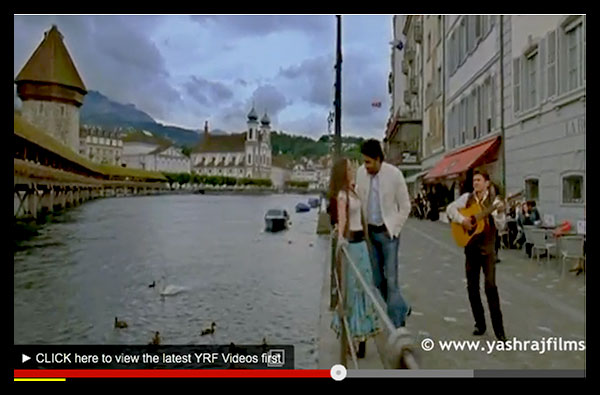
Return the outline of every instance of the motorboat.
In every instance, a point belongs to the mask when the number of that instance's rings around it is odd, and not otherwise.
[[[300,212],[306,212],[310,211],[310,207],[307,205],[303,203],[298,203],[295,208],[297,213]]]
[[[287,229],[289,226],[289,215],[286,210],[278,209],[269,209],[265,216],[265,221],[266,231],[273,232],[277,232],[281,230]]]
[[[308,201],[309,206],[312,208],[318,208],[320,203],[320,199],[316,198],[309,198]]]

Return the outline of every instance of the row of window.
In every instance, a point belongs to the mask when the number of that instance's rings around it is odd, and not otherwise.
[[[442,15],[437,15],[437,29],[436,33],[433,37],[438,39],[432,42],[432,38],[433,28],[428,32],[426,51],[428,61],[431,56],[431,51],[432,53],[434,46],[435,48],[435,43],[439,43],[443,35],[443,30]],[[426,17],[429,21],[429,19],[434,16],[428,15]]]
[[[476,86],[456,104],[452,105],[448,114],[448,137],[451,150],[452,149],[469,141],[477,139],[492,132],[497,127],[496,114],[496,93],[497,82],[495,76],[487,78],[481,85]]]
[[[160,157],[156,160],[157,164],[162,164],[166,165],[173,164],[187,164],[189,160],[177,158],[161,159]]]
[[[65,104],[61,104],[60,106],[59,104],[60,112],[60,116],[64,116],[66,112],[66,106]],[[39,103],[38,112],[39,116],[40,115],[44,114],[44,103]],[[48,111],[54,110],[57,108],[54,106],[45,106],[46,115],[50,115]]]
[[[533,109],[550,98],[578,89],[585,84],[586,76],[586,30],[584,17],[577,17],[569,23],[550,32],[538,42],[529,47],[526,52],[513,60],[513,97],[515,114]]]
[[[236,175],[236,174],[243,175],[245,170],[241,169],[230,169],[226,170],[222,169],[205,169],[199,168],[198,171],[201,174],[206,174],[213,175],[211,174]],[[248,178],[250,175],[250,173],[248,173]]]
[[[262,156],[258,156],[259,159],[257,163],[254,163],[258,165],[263,165],[267,166],[271,165],[271,158],[265,155],[260,155]],[[247,157],[247,159],[248,165],[252,165],[252,154],[248,154]]]
[[[88,155],[91,159],[95,154],[96,157],[101,156],[110,156],[119,157],[119,153],[117,150],[96,148],[89,147],[88,151]],[[85,155],[85,150],[83,149],[79,152],[83,155]]]
[[[91,144],[95,144],[111,146],[115,146],[122,147],[124,143],[120,140],[111,139],[99,137],[87,136],[85,140],[86,143]]]
[[[584,198],[585,194],[584,187],[584,176],[579,174],[570,174],[562,177],[562,204],[581,204],[585,203]],[[535,178],[530,178],[525,181],[525,191],[527,200],[534,200],[539,201],[539,179]]]
[[[434,76],[434,80],[432,84],[432,82],[428,82],[426,87],[425,94],[425,108],[429,107],[435,99],[442,95],[442,73],[441,66],[436,69]]]
[[[242,158],[241,156],[236,156],[232,158],[225,155],[220,156],[216,155],[217,156],[207,156],[209,161],[215,159],[218,164],[224,161],[227,163],[231,163],[231,159],[236,165],[241,162]],[[258,165],[264,165],[266,166],[271,165],[271,157],[264,155],[260,155]],[[247,154],[247,164],[252,166],[253,162],[253,154]],[[204,157],[200,157],[198,163],[203,162]]]
[[[269,138],[269,130],[256,130],[256,131],[252,128],[250,128],[249,131],[249,140],[257,139],[258,135],[261,135],[263,140]]]
[[[447,64],[448,74],[451,76],[458,70],[483,39],[491,32],[496,23],[497,15],[463,15],[451,33],[448,43],[447,56]]]

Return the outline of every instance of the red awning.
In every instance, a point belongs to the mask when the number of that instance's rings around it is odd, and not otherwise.
[[[496,149],[499,142],[499,137],[494,137],[493,139],[487,140],[470,147],[464,148],[447,155],[438,163],[434,166],[424,178],[426,180],[430,180],[438,178],[443,178],[459,174],[465,172],[469,169],[476,166],[486,154],[494,149]]]

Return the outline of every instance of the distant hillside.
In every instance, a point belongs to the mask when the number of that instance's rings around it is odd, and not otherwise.
[[[308,137],[302,136],[289,135],[284,132],[273,132],[271,136],[272,149],[273,155],[282,156],[289,158],[286,160],[297,160],[303,157],[314,159],[325,156],[330,153],[332,143],[329,136],[325,135],[321,137],[318,141]],[[343,149],[342,150],[345,155],[353,159],[361,159],[360,145],[365,139],[358,137],[343,137],[342,138]]]
[[[96,91],[89,91],[85,97],[84,102],[80,112],[80,122],[83,124],[95,125],[110,128],[119,126],[122,127],[132,127],[136,129],[148,130],[153,133],[167,138],[171,140],[177,145],[195,145],[202,138],[198,132],[178,127],[159,124],[150,116],[144,112],[138,109],[132,104],[125,105],[114,101]]]

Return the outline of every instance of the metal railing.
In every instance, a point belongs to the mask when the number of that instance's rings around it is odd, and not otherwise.
[[[341,248],[342,260],[340,267],[340,276],[345,279],[348,266],[358,280],[362,290],[373,304],[380,320],[383,324],[382,333],[375,338],[377,347],[382,364],[387,369],[419,369],[412,346],[413,341],[411,333],[403,327],[397,329],[387,313],[383,299],[367,282],[344,246]],[[349,348],[354,368],[359,369],[355,348],[351,336],[347,319],[345,315],[344,296],[344,290],[336,269],[335,258],[337,239],[334,232],[332,238],[332,259],[331,278],[332,290],[330,304],[331,309],[337,307],[341,325],[341,363],[346,367],[347,359],[347,349]]]

